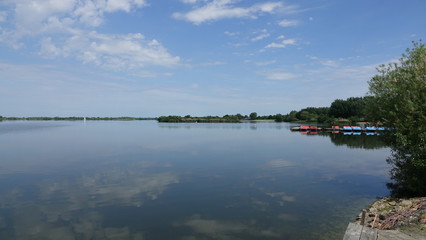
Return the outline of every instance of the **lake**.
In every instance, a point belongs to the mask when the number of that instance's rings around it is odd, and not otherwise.
[[[188,123],[159,123],[152,121],[6,121],[0,123],[0,239],[133,239],[156,240],[180,239],[184,240],[209,239],[342,239],[347,224],[354,219],[359,212],[378,197],[387,195],[388,172],[390,168],[385,160],[391,152],[381,141],[380,136],[345,136],[341,134],[326,134],[308,135],[290,131],[292,124],[275,122],[206,124]]]

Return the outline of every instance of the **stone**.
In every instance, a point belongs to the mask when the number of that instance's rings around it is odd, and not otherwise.
[[[400,205],[404,207],[408,207],[412,205],[414,203],[410,200],[402,200],[400,204]]]

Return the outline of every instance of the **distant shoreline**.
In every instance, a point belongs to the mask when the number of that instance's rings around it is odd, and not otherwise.
[[[18,120],[25,121],[85,121],[83,120],[91,121],[95,121],[99,120],[110,121],[108,120],[115,121],[124,121],[145,120],[157,120],[157,118],[153,118],[145,117],[147,118],[137,117],[0,117],[0,121],[20,121]]]

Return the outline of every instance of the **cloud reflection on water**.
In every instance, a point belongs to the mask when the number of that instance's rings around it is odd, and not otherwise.
[[[182,240],[190,240],[195,239],[199,240],[208,239],[219,239],[223,240],[240,239],[246,239],[242,236],[250,236],[250,239],[256,238],[261,239],[269,238],[271,237],[276,238],[281,236],[280,232],[276,231],[279,229],[267,228],[262,228],[258,226],[255,220],[248,220],[237,222],[238,221],[220,220],[202,218],[200,215],[196,214],[184,221],[179,223],[176,223],[175,226],[180,227],[185,226],[190,227],[193,233],[182,238]]]
[[[3,232],[7,229],[0,227],[0,236],[5,235],[18,239],[143,239],[143,232],[131,232],[128,227],[103,227],[104,218],[101,210],[106,207],[140,207],[147,201],[154,201],[172,184],[176,184],[180,182],[178,174],[172,172],[166,166],[153,173],[148,167],[139,167],[152,165],[148,164],[132,165],[126,168],[119,167],[82,174],[78,176],[60,177],[50,176],[34,182],[32,188],[13,187],[7,192],[1,194],[0,203],[3,209],[7,208],[10,216],[0,219],[4,226],[13,226],[13,232]]]
[[[386,178],[376,172],[383,171],[383,165],[379,161],[385,151],[346,148],[336,146],[324,138],[300,136],[289,131],[286,124],[258,123],[254,132],[249,124],[192,124],[187,127],[168,128],[154,122],[143,123],[135,122],[94,122],[82,127],[57,128],[46,130],[42,137],[32,133],[16,134],[15,138],[2,139],[0,149],[8,153],[0,174],[0,239],[57,239],[59,235],[64,239],[205,239],[313,239],[314,232],[325,232],[319,224],[324,220],[344,222],[343,214],[351,211],[359,198],[370,199],[375,197],[381,184],[376,181]],[[358,179],[360,171],[376,178],[368,178],[363,182]],[[329,232],[339,232],[342,228],[332,225]],[[373,184],[375,188],[367,192],[363,187]],[[332,219],[328,216],[330,212],[340,214]],[[275,128],[282,125],[283,130]],[[301,227],[307,231],[300,232]]]

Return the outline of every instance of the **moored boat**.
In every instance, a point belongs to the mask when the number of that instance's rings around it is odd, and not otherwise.
[[[343,126],[342,129],[344,131],[352,131],[352,127],[350,126]]]
[[[300,125],[302,126],[296,127],[292,127],[291,130],[294,131],[319,131],[322,129],[316,126]]]
[[[373,132],[377,130],[377,127],[373,126],[367,126],[369,127],[365,127],[365,130],[368,132]]]
[[[353,132],[354,131],[361,131],[362,130],[360,126],[351,126]]]
[[[312,131],[316,131],[320,130],[320,128],[316,126],[309,126],[309,130]]]
[[[307,131],[311,128],[309,126],[303,125],[301,127],[300,125],[300,130],[303,131]]]

